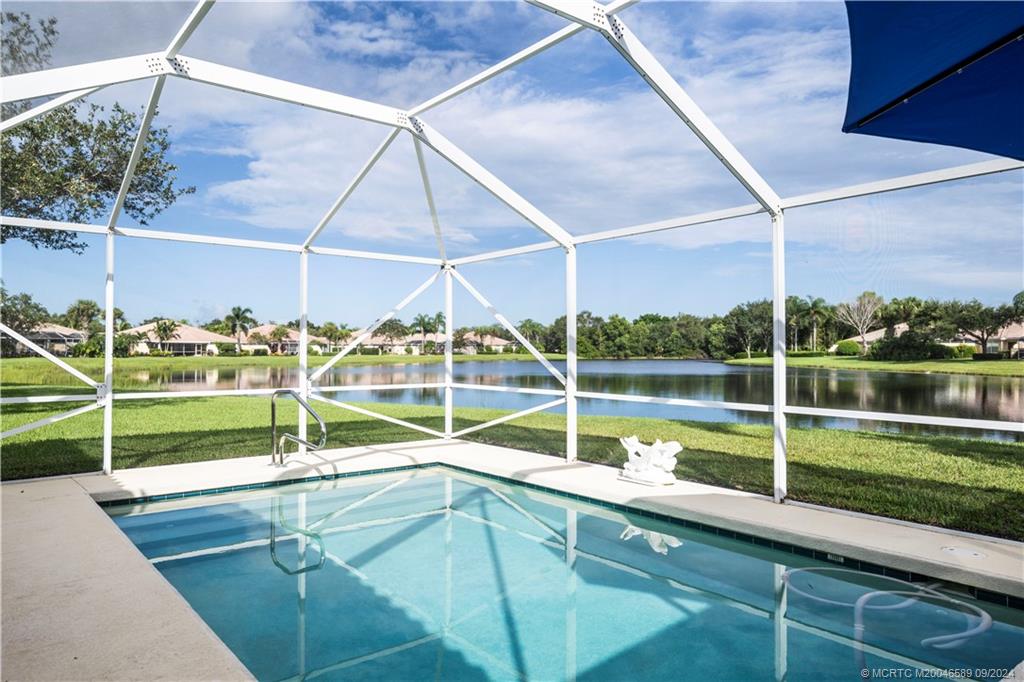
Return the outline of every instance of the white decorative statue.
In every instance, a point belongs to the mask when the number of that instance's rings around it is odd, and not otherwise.
[[[638,535],[642,535],[653,551],[659,554],[667,555],[669,548],[675,548],[681,546],[682,542],[674,536],[640,528],[632,525],[627,525],[620,536],[620,539],[626,541]]]
[[[640,442],[637,436],[633,436],[626,438],[620,438],[620,442],[627,451],[628,459],[619,478],[647,485],[670,485],[675,482],[674,469],[677,463],[676,455],[684,448],[675,440],[664,444],[660,439],[650,446]]]

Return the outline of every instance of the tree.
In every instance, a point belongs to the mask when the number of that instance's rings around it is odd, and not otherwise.
[[[616,314],[609,316],[604,326],[603,342],[600,350],[603,356],[615,358],[625,358],[630,356],[628,340],[632,326],[628,319]]]
[[[903,298],[894,298],[880,308],[878,314],[879,320],[885,327],[887,336],[896,336],[896,326],[905,322],[910,329],[916,329],[924,304],[920,299],[912,296]]]
[[[115,307],[113,317],[115,331],[124,331],[131,328],[130,322],[129,324],[124,313],[120,308]],[[102,312],[105,316],[105,311]]]
[[[21,293],[12,295],[0,284],[0,321],[15,331],[23,335],[30,332],[49,319],[50,315],[44,306],[38,303],[28,293]],[[4,336],[3,340],[2,351],[4,355],[12,354],[15,346],[14,339]]]
[[[393,346],[398,340],[403,338],[408,335],[409,331],[406,325],[398,318],[391,318],[386,321],[377,328],[377,332],[387,340]]]
[[[229,333],[237,338],[237,347],[239,354],[241,351],[242,335],[248,333],[249,329],[258,324],[257,320],[252,317],[252,309],[247,307],[235,306],[228,315],[225,316],[223,322],[231,332]]]
[[[866,291],[861,294],[852,303],[841,303],[836,308],[836,317],[847,324],[854,328],[861,339],[861,353],[866,354],[867,348],[866,333],[871,330],[880,309],[884,303],[883,299],[873,292]]]
[[[434,314],[434,321],[435,331],[439,332],[443,332],[447,335],[448,334],[446,317],[444,313],[440,311]]]
[[[154,326],[153,331],[159,342],[159,348],[163,351],[163,344],[174,338],[178,338],[177,329],[179,325],[175,320],[164,319],[156,322]]]
[[[799,337],[800,329],[804,324],[808,317],[808,305],[803,298],[796,296],[789,296],[786,300],[786,314],[788,326],[792,331],[792,344],[791,349],[795,351],[799,350]]]
[[[530,318],[526,318],[518,323],[517,327],[524,337],[532,344],[536,347],[541,341],[545,333],[546,329],[544,325]]]
[[[981,348],[982,353],[987,352],[988,341],[1004,327],[1010,323],[1024,319],[1024,315],[1012,305],[987,306],[975,299],[965,303],[958,301],[949,301],[944,307],[946,318],[957,330],[961,334],[976,341]]]
[[[420,313],[415,316],[412,321],[412,325],[414,328],[419,330],[421,337],[421,351],[425,352],[426,346],[426,333],[437,331],[434,327],[434,318],[433,316]]]
[[[332,347],[349,338],[352,333],[345,324],[338,325],[332,322],[326,322],[320,329],[320,335],[327,339]]]
[[[61,323],[67,326],[77,330],[88,332],[93,325],[98,323],[103,311],[95,301],[84,299],[80,299],[70,304],[63,316],[61,316]]]
[[[718,359],[724,359],[728,358],[727,328],[723,318],[716,316],[712,316],[704,321],[707,327],[707,333],[705,337],[704,350],[708,357]]]
[[[772,346],[773,324],[772,303],[764,299],[758,301],[745,303],[734,307],[723,319],[727,339],[733,347],[737,347],[745,353],[749,359],[754,349],[766,351]]]
[[[248,342],[252,344],[268,344],[268,340],[266,336],[259,332],[254,332],[248,336]]]
[[[215,333],[227,336],[231,335],[232,333],[230,325],[226,324],[221,318],[216,318],[202,325],[201,328]]]
[[[0,139],[0,159],[5,173],[0,189],[0,204],[5,214],[30,218],[87,223],[104,215],[119,192],[142,117],[115,103],[108,114],[97,104],[86,106],[79,102],[72,102],[7,131]],[[177,187],[176,166],[166,161],[170,144],[167,128],[151,127],[124,205],[125,213],[144,225],[183,194],[194,193],[195,187]],[[2,72],[4,76],[36,70],[49,65],[50,53],[58,35],[54,17],[34,22],[28,13],[4,12],[0,18],[2,26]],[[73,232],[6,226],[0,232],[0,244],[10,239],[22,239],[37,247],[83,252],[87,245]],[[28,102],[4,106],[3,114],[6,118],[28,108]]]
[[[283,344],[284,341],[289,338],[291,331],[288,327],[282,325],[278,325],[271,331],[269,339],[274,343],[274,353],[281,353]]]
[[[141,342],[145,340],[145,334],[138,332],[134,332],[122,331],[114,336],[114,355],[117,357],[126,357],[132,354],[133,349]]]
[[[812,329],[811,333],[812,345],[812,350],[817,351],[818,345],[818,325],[831,317],[832,313],[832,309],[822,297],[806,296],[807,301],[806,314],[811,323]]]

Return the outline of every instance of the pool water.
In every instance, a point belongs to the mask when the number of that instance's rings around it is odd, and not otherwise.
[[[837,565],[454,471],[435,468],[108,509],[119,526],[259,680],[385,680],[847,680],[908,675],[901,670],[973,670],[976,676],[1011,670],[1024,656],[1024,619],[1019,611],[970,599],[934,583],[913,585],[896,578],[849,571]]]

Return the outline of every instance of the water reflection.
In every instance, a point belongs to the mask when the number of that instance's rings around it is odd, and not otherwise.
[[[788,369],[788,391],[791,405],[1008,421],[1024,421],[1024,378],[987,376],[875,372],[805,368]],[[772,402],[771,367],[747,367],[695,361],[647,360],[603,361],[580,361],[579,386],[582,391],[763,404]],[[119,389],[146,390],[243,389],[296,386],[300,370],[296,367],[244,367],[154,371],[125,370],[116,376]],[[469,362],[455,364],[456,383],[556,389],[561,385],[537,363],[509,361]],[[442,382],[444,365],[391,365],[345,366],[332,369],[321,380],[321,386],[358,386]],[[768,423],[768,414],[626,403],[598,400],[581,400],[580,413],[641,416],[751,423]],[[545,397],[478,391],[458,391],[458,406],[521,409],[543,401]],[[400,389],[386,392],[347,391],[345,399],[440,405],[444,399],[439,389]],[[795,415],[789,418],[792,426],[824,426],[850,429],[854,421]],[[958,433],[975,436],[979,433],[907,425],[861,424],[865,427],[919,433]]]

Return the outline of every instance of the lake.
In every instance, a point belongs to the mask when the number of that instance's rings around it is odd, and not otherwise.
[[[1024,422],[1024,377],[1009,377],[799,368],[787,369],[790,405]],[[690,360],[585,360],[578,362],[579,390],[586,391],[749,403],[771,403],[772,369]],[[243,368],[200,368],[184,371],[118,371],[118,386],[159,390],[236,389],[296,386],[298,382],[298,368],[247,367]],[[770,414],[597,400],[580,400],[580,414],[656,417],[723,422],[769,423]],[[557,389],[561,385],[539,363],[518,361],[456,362],[454,368],[456,383]],[[319,383],[324,386],[426,383],[443,381],[443,364],[409,364],[339,366],[329,371]],[[791,415],[788,422],[795,427],[820,426],[979,436],[978,431]],[[548,401],[552,397],[482,391],[456,390],[456,407],[485,407],[521,409]],[[337,396],[347,401],[381,401],[438,405],[444,403],[441,389],[402,389],[385,392],[346,392]],[[989,437],[1014,438],[1012,434],[985,433]],[[564,372],[565,362],[552,363]]]

